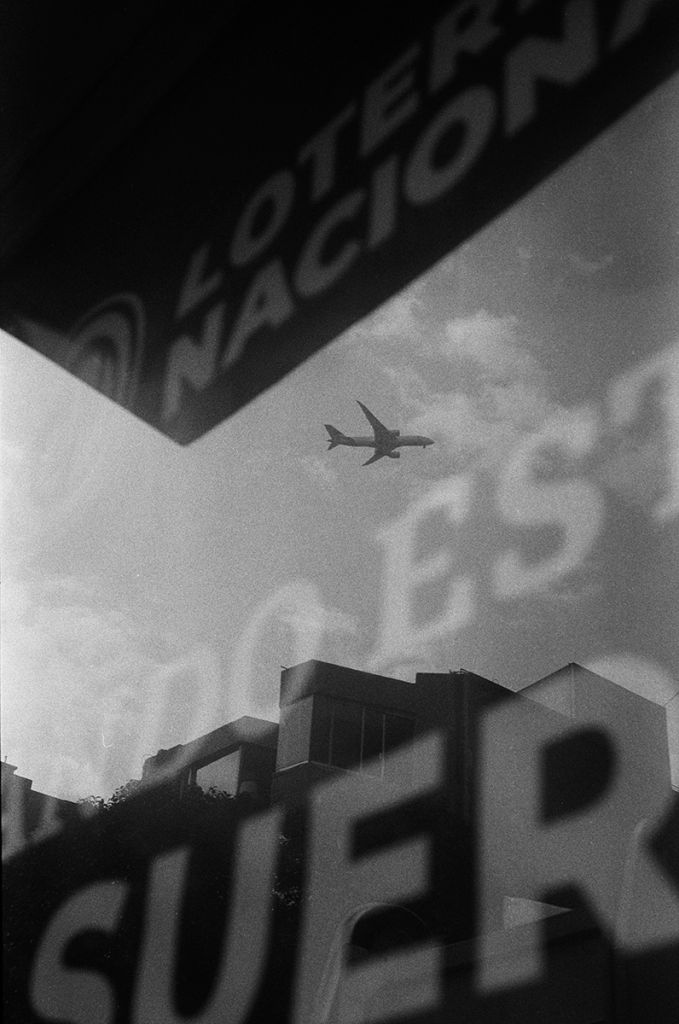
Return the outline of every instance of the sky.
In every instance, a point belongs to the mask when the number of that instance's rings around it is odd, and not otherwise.
[[[679,347],[679,217],[675,184],[679,177],[679,79],[672,79],[502,216],[243,410],[186,448],[178,446],[19,342],[2,337],[2,754],[41,791],[73,799],[111,791],[140,772],[145,757],[247,713],[276,720],[280,669],[312,657],[413,681],[417,672],[466,668],[516,690],[575,660],[666,707],[675,784],[679,784]],[[368,432],[357,398],[389,426],[432,436],[436,445],[362,468],[367,452],[340,447],[327,452],[324,422],[356,435]]]

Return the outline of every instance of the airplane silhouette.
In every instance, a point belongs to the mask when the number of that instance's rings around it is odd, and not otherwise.
[[[340,445],[352,447],[364,447],[375,448],[375,453],[362,465],[366,466],[384,457],[395,459],[400,458],[400,452],[394,450],[400,447],[420,447],[425,448],[435,442],[430,438],[420,435],[401,435],[399,430],[391,430],[384,426],[364,404],[358,401],[360,407],[373,429],[373,437],[361,436],[347,436],[329,424],[324,424],[329,436],[328,451]]]

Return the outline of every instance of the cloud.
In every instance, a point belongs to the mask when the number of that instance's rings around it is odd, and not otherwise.
[[[440,347],[443,354],[450,358],[455,357],[486,380],[497,382],[509,382],[542,376],[537,361],[519,335],[519,322],[515,316],[496,316],[481,308],[471,316],[454,318],[445,325],[444,334]]]
[[[428,402],[431,396],[431,387],[427,382],[425,376],[410,365],[392,365],[381,365],[381,371],[391,384],[402,406],[406,408],[419,406]]]
[[[438,343],[430,355],[428,376],[421,372],[404,373],[398,368],[391,374],[401,386],[401,398],[410,411],[407,430],[430,435],[466,469],[497,469],[526,434],[537,430],[562,409],[552,396],[547,377],[531,345],[522,337],[520,320],[514,316],[497,316],[482,308],[473,314],[448,320],[439,333]],[[445,391],[441,385],[450,379],[453,385]]]
[[[318,599],[314,604],[293,606],[281,612],[280,621],[288,626],[298,635],[311,637],[315,640],[326,635],[343,635],[356,636],[358,629],[356,617],[343,612],[337,608],[324,606]],[[308,657],[315,657],[316,653],[311,653]]]
[[[570,267],[580,276],[585,277],[590,277],[595,275],[608,268],[614,261],[614,256],[610,254],[597,258],[588,258],[576,251],[567,254],[565,258]]]
[[[497,471],[502,467],[511,453],[528,433],[538,430],[559,409],[543,388],[528,381],[514,381],[508,386],[487,386],[475,394],[460,390],[430,395],[429,400],[419,403],[419,411],[410,418],[408,429],[431,436],[455,459],[457,468]]]
[[[611,252],[601,256],[595,255],[587,256],[576,250],[564,253],[558,252],[552,249],[542,249],[538,254],[533,247],[523,245],[517,248],[517,257],[525,272],[533,272],[536,260],[539,260],[540,266],[550,268],[554,281],[564,283],[569,279],[578,278],[582,280],[595,277],[612,266],[615,261],[615,257]]]
[[[497,315],[482,307],[468,314],[446,317],[444,310],[453,300],[445,294],[445,282],[452,272],[449,266],[446,277],[439,273],[436,302],[428,292],[432,281],[418,280],[354,329],[353,340],[369,338],[371,355],[376,369],[389,384],[402,411],[396,410],[402,431],[432,436],[437,443],[426,461],[411,468],[416,478],[450,470],[450,459],[456,471],[497,471],[525,436],[539,429],[562,409],[553,396],[548,375],[540,362],[541,345],[529,335],[519,317],[507,314]]]
[[[338,475],[336,471],[324,456],[299,456],[296,460],[303,472],[304,472],[315,481],[328,488],[333,488],[337,486],[338,482]]]
[[[91,792],[104,795],[140,771],[143,759],[161,746],[169,746],[204,730],[195,713],[193,696],[199,689],[204,698],[207,691],[219,702],[220,671],[217,656],[203,649],[179,650],[175,638],[151,636],[134,614],[103,599],[104,586],[97,580],[66,577],[47,581],[7,580],[9,598],[4,605],[3,714],[3,745],[21,774],[33,778],[37,789],[74,799]]]
[[[396,342],[406,341],[411,345],[421,332],[425,317],[424,280],[420,279],[401,291],[343,334],[342,343],[348,346],[364,343],[367,336],[372,342],[384,342],[392,345]]]
[[[74,516],[86,510],[105,493],[113,476],[116,454],[124,449],[126,436],[120,437],[125,414],[108,400],[62,371],[44,366],[40,357],[28,352],[15,367],[9,360],[3,368],[4,386],[17,388],[30,395],[30,401],[9,403],[1,452],[3,500],[3,533],[16,539],[4,549],[14,562],[21,560],[36,542],[44,541],[53,545],[57,531],[70,528]]]
[[[551,583],[547,597],[565,611],[571,606],[580,606],[597,598],[603,597],[605,589],[604,579],[601,566],[589,559],[586,563],[577,564],[566,575]],[[544,596],[541,592],[540,597]]]
[[[422,401],[420,412],[411,418],[410,425],[415,432],[433,436],[437,442],[444,444],[450,453],[465,458],[474,457],[492,447],[494,440],[500,433],[497,427],[482,417],[474,399],[461,391],[431,395],[426,403]]]

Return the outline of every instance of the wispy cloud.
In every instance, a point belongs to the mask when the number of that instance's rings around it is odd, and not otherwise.
[[[547,376],[534,349],[523,337],[519,320],[513,316],[498,316],[481,309],[468,316],[451,318],[443,326],[435,349],[430,356],[430,371],[425,379],[424,373],[400,375],[403,402],[410,410],[409,429],[432,435],[458,463],[461,458],[465,468],[493,469],[501,466],[508,454],[527,433],[537,430],[561,408],[552,396]],[[453,367],[452,374],[441,368],[446,364]],[[452,381],[450,388],[444,389],[441,382]]]
[[[519,443],[562,411],[543,361],[544,340],[532,336],[518,315],[494,313],[483,307],[458,316],[445,313],[454,300],[446,294],[445,281],[460,275],[464,259],[459,256],[439,268],[434,278],[420,279],[348,333],[351,344],[361,341],[364,351],[369,346],[374,366],[396,399],[394,414],[400,417],[399,426],[409,432],[431,435],[437,443],[425,464],[422,460],[412,467],[414,478],[430,477],[432,472],[471,471],[498,472]]]
[[[536,373],[537,363],[520,339],[518,319],[513,316],[496,316],[481,308],[471,316],[453,318],[446,323],[440,348],[444,355],[458,357],[485,374],[491,380],[513,379],[517,377]]]
[[[541,267],[549,267],[554,281],[564,284],[569,280],[577,279],[584,280],[600,275],[615,263],[615,256],[611,253],[588,255],[579,251],[560,252],[542,248],[539,252],[529,246],[519,246],[517,250],[517,257],[525,272],[531,272],[539,259]]]
[[[296,460],[301,470],[313,480],[326,488],[333,488],[337,486],[338,482],[338,474],[325,457],[320,455],[311,455],[307,456],[297,456]]]
[[[417,280],[347,331],[342,337],[342,343],[348,347],[364,343],[367,337],[372,343],[381,342],[391,346],[395,343],[407,341],[409,345],[417,344],[421,333],[425,317],[424,284]]]
[[[422,373],[418,371],[411,365],[389,365],[381,365],[381,372],[389,381],[401,405],[407,410],[427,403],[432,395],[431,386],[427,381]]]
[[[565,258],[570,267],[579,275],[583,277],[590,277],[598,274],[613,264],[614,260],[614,256],[610,253],[600,257],[588,257],[578,252],[574,251],[567,254]]]

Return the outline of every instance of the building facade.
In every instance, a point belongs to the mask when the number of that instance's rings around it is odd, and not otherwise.
[[[326,967],[329,948],[360,963],[383,949],[411,946],[424,938],[440,951],[451,1005],[465,1006],[465,1020],[512,1020],[520,1005],[530,1020],[605,1021],[638,1019],[651,984],[659,1021],[679,997],[671,961],[679,955],[679,906],[676,889],[662,880],[661,859],[654,859],[653,842],[670,845],[678,824],[671,787],[665,710],[572,663],[516,693],[471,672],[423,673],[410,683],[312,660],[281,672],[279,724],[244,718],[172,751],[160,752],[144,764],[144,780],[155,778],[159,767],[178,787],[215,785],[235,795],[249,791],[266,805],[307,808],[331,833],[333,814],[360,827],[361,814],[375,803],[399,808],[398,815],[382,815],[379,842],[400,843],[425,829],[430,841],[426,895],[387,900],[356,885],[354,904],[344,891],[309,897],[322,903],[329,925],[317,943],[321,949],[317,977],[324,978],[322,1015],[329,1021],[343,1017],[341,983]],[[365,1006],[390,998],[407,1005],[425,976],[412,967],[374,983]],[[417,800],[433,776],[442,784],[417,810]],[[303,850],[303,826],[290,826],[289,840]]]

